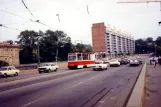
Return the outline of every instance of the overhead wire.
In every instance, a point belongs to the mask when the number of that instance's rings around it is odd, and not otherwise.
[[[4,27],[5,28],[14,30],[18,31],[22,31],[21,30],[14,28],[9,27],[2,24],[0,24],[0,27]]]
[[[36,22],[45,26],[53,29],[54,28],[46,24],[41,22],[41,21],[37,19],[29,9],[23,0],[21,0],[23,4],[28,11],[35,19],[36,20],[32,22]],[[58,19],[60,23],[59,15],[58,13],[57,16],[58,14]],[[56,29],[55,27],[54,29]]]
[[[41,22],[39,21],[41,20],[34,20],[21,16],[14,13],[13,13],[0,9],[0,11],[6,13],[20,18],[29,20],[29,21],[41,24],[49,28],[50,28],[54,29],[52,28],[57,29],[57,28],[52,27],[48,25]]]
[[[10,14],[16,16],[20,18],[26,19],[31,21],[35,21],[31,19],[29,19],[24,17],[10,12],[0,9],[1,12],[2,10],[2,12]]]
[[[28,11],[35,19],[36,21],[37,19],[29,9],[23,0],[21,0],[23,4]]]
[[[14,24],[24,25],[24,23],[28,23],[32,21],[24,21],[26,22],[16,23],[4,23],[1,25],[16,25]]]

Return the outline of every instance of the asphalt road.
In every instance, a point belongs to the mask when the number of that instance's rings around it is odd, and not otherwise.
[[[135,81],[140,71],[142,66],[136,67],[128,67],[126,64],[125,66],[117,67],[112,67],[105,71],[99,71],[101,72],[93,71],[90,68],[82,70],[75,71],[59,74],[52,73],[52,74],[38,75],[40,76],[31,77],[29,76],[28,78],[4,83],[6,82],[0,84],[0,106],[3,107],[122,107]]]

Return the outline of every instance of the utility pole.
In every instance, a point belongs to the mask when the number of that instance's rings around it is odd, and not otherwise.
[[[39,46],[39,38],[37,38],[37,57],[38,63],[38,67],[40,67],[40,56],[39,49],[40,51]]]
[[[58,57],[58,42],[60,41],[57,41],[57,46],[56,55],[55,59],[56,57],[56,63],[57,65]]]
[[[156,49],[157,45],[155,43],[155,57],[156,55]]]

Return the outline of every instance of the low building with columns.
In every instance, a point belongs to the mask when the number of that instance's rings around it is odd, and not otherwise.
[[[112,56],[118,54],[116,55],[121,54],[133,54],[135,50],[135,41],[133,36],[131,36],[131,34],[124,32],[123,32],[120,30],[116,30],[116,28],[109,25],[108,24],[106,25],[103,23],[96,23],[92,25],[92,38],[93,52],[105,52],[107,54]]]
[[[6,62],[10,64],[8,65],[19,65],[19,46],[14,44],[7,43],[3,42],[1,42],[0,45],[0,59],[1,61],[5,61]]]

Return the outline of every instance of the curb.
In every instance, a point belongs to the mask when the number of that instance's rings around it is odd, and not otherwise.
[[[146,65],[147,67],[146,63],[147,62],[145,62],[138,78],[133,90],[129,99],[127,103],[126,107],[143,107],[143,102],[144,104],[143,100],[144,102],[143,98],[144,100],[144,91],[145,83],[146,69]]]

